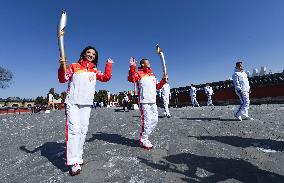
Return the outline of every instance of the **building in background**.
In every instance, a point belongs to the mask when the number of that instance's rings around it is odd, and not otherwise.
[[[29,99],[21,99],[18,97],[7,97],[9,98],[5,99],[0,98],[0,107],[11,107],[15,108],[24,107],[33,107],[35,102],[33,101],[35,100]]]

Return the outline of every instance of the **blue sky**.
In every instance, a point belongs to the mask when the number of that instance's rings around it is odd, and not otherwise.
[[[159,43],[164,51],[168,68],[169,81],[172,87],[186,86],[192,83],[202,83],[227,79],[231,76],[236,58],[244,60],[246,69],[252,71],[253,68],[259,68],[264,65],[273,72],[281,72],[284,68],[284,1],[280,0],[143,0],[104,0],[92,1],[58,0],[54,1],[40,0],[27,0],[23,1],[9,0],[2,0],[0,10],[0,66],[10,70],[14,73],[15,78],[12,85],[8,88],[0,91],[0,98],[5,98],[11,96],[18,96],[22,98],[32,98],[45,95],[52,86],[59,93],[67,89],[67,85],[58,83],[57,72],[59,54],[56,33],[61,10],[67,10],[68,20],[65,37],[65,45],[68,63],[76,62],[82,49],[89,44],[95,46],[99,52],[99,69],[103,70],[107,58],[111,58],[116,62],[113,66],[113,77],[109,83],[97,83],[97,89],[107,89],[113,93],[132,89],[133,85],[127,82],[128,66],[129,58],[133,56],[138,59],[145,58],[150,59],[154,72],[158,79],[162,77],[161,61],[155,51],[155,44]]]

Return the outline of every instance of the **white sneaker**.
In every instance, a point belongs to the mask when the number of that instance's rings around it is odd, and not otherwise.
[[[141,147],[145,149],[149,150],[153,148],[153,146],[149,140],[148,140],[144,142],[142,142],[140,143]]]
[[[70,169],[69,172],[70,175],[73,176],[78,175],[81,171],[81,166],[80,165],[76,163],[77,164],[73,164]]]
[[[80,162],[79,160],[79,165],[81,166],[81,170],[84,164],[83,158]]]
[[[249,120],[253,121],[254,119],[254,118],[247,116],[246,117],[245,115],[244,120]]]
[[[243,117],[239,116],[234,115],[235,119],[236,117],[238,121],[242,121],[242,118]]]

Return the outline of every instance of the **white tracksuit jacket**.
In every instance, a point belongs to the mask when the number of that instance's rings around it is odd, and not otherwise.
[[[197,91],[196,87],[192,86],[191,85],[190,92],[190,96],[192,97],[196,97],[196,93]]]
[[[207,95],[208,99],[207,103],[208,107],[210,105],[212,105],[212,100],[213,90],[211,86],[208,86],[204,87],[205,94]]]
[[[199,106],[199,105],[196,98],[196,94],[197,90],[196,87],[192,86],[191,85],[190,91],[191,101],[193,106]]]
[[[247,75],[245,71],[241,71],[237,69],[235,69],[234,73],[232,76],[233,82],[235,87],[235,91],[238,96],[240,100],[240,106],[238,110],[235,114],[236,117],[238,117],[242,115],[246,117],[248,117],[248,111],[250,102],[249,97],[250,88],[249,81]]]

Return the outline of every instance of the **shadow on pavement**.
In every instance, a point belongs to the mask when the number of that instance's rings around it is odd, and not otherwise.
[[[212,120],[219,121],[238,121],[235,119],[231,119],[217,118],[179,118],[181,119],[192,120],[193,121],[197,120],[204,121],[214,121]]]
[[[284,143],[283,141],[279,141],[267,139],[259,139],[247,138],[235,136],[189,136],[187,137],[192,137],[197,139],[200,140],[212,140],[237,147],[243,147],[241,148],[250,147],[258,147],[267,149],[271,149],[284,152]]]
[[[101,132],[99,132],[95,134],[92,134],[92,137],[89,139],[85,141],[87,142],[91,142],[97,140],[101,140],[106,142],[113,143],[117,144],[124,145],[132,147],[139,147],[139,140],[131,139],[127,138],[117,134],[112,134]]]
[[[163,159],[157,162],[153,162],[143,158],[138,157],[141,163],[143,163],[150,167],[164,171],[177,173],[186,177],[180,179],[187,182],[217,183],[215,182],[225,181],[229,179],[234,179],[244,183],[266,183],[270,182],[277,183],[283,183],[284,179],[284,176],[264,170],[259,169],[258,167],[246,161],[237,159],[226,159],[222,158],[210,157],[196,155],[189,153],[180,153],[180,154],[163,157]],[[184,163],[188,167],[184,169]],[[205,173],[205,171],[209,172],[211,173]],[[203,171],[199,170],[203,168]]]
[[[129,112],[129,110],[125,110],[125,111],[122,109],[114,109],[114,112]]]
[[[63,172],[64,172],[68,171],[68,167],[65,164],[66,160],[65,153],[65,143],[49,142],[47,142],[42,145],[43,146],[38,147],[33,150],[29,150],[25,147],[27,146],[20,146],[19,149],[27,153],[32,154],[33,154],[39,151],[41,152],[41,156],[43,156],[47,158],[51,163]]]
[[[135,115],[134,115],[131,117],[141,118],[141,116]],[[159,118],[166,118],[166,117],[161,115],[159,116],[157,117]]]
[[[131,116],[134,117],[141,118],[141,115],[135,115]]]

